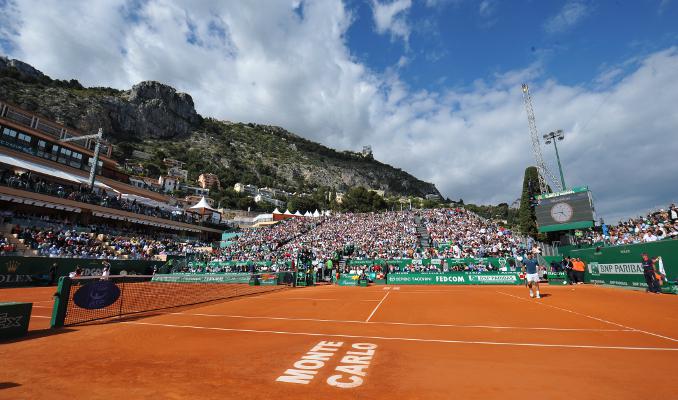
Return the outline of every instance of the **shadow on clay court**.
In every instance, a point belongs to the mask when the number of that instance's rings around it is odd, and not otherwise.
[[[0,344],[4,344],[21,342],[45,337],[59,335],[75,331],[74,329],[64,328],[54,329],[46,328],[48,329],[33,330],[29,331],[27,335],[22,337],[6,340],[0,341]]]
[[[8,389],[21,386],[21,384],[13,382],[0,382],[0,390],[7,389]]]

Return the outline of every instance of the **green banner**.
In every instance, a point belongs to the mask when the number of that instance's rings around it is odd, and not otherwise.
[[[190,274],[178,273],[176,274],[157,274],[153,276],[152,281],[155,282],[190,283],[249,283],[251,277],[249,273],[229,273],[207,274]]]
[[[0,260],[0,287],[7,286],[35,286],[48,284],[50,280],[49,270],[55,264],[56,270],[54,285],[60,276],[66,276],[78,267],[82,269],[82,276],[92,276],[101,275],[103,270],[102,259],[96,259],[32,257],[2,256]],[[111,275],[138,274],[152,274],[154,266],[160,268],[165,262],[159,261],[129,260],[107,260],[111,265]]]
[[[518,285],[523,283],[517,272],[483,272],[479,273],[463,272],[452,272],[450,273],[421,273],[389,274],[387,277],[387,284],[410,285]]]
[[[669,239],[656,242],[610,247],[569,250],[569,256],[580,258],[586,263],[585,281],[589,283],[641,288],[647,288],[641,265],[642,259],[641,253],[646,253],[651,257],[661,257],[668,283],[662,285],[662,292],[669,293],[677,293],[675,283],[678,279],[678,241]],[[654,267],[659,268],[658,261]]]
[[[341,274],[339,280],[337,281],[338,285],[343,286],[358,286],[358,279],[360,275],[356,274]],[[370,272],[365,274],[369,281],[374,282],[379,282],[380,285],[384,283],[383,279],[377,281],[377,274],[374,272]]]

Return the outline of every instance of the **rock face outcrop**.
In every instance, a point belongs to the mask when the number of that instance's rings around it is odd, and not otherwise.
[[[21,61],[0,57],[0,97],[21,107],[85,132],[95,132],[101,126],[105,132],[113,132],[119,135],[141,139],[153,138],[162,139],[187,136],[200,124],[202,119],[196,111],[191,96],[185,93],[180,93],[170,86],[153,81],[145,81],[133,86],[131,90],[125,92],[107,88],[84,88],[76,81],[55,81],[31,66]]]
[[[14,59],[10,59],[4,56],[0,56],[0,71],[9,70],[15,70],[19,77],[25,80],[42,80],[47,78],[42,72],[36,69],[30,65],[19,60]]]
[[[133,86],[131,90],[127,91],[122,97],[127,101],[117,107],[120,112],[116,114],[116,119],[121,130],[135,132],[139,137],[162,138],[171,138],[177,136],[186,136],[196,127],[200,124],[202,118],[195,111],[193,100],[191,96],[185,93],[179,93],[172,87],[153,81],[145,81]]]
[[[176,150],[167,154],[173,157],[185,157],[188,150],[199,152],[200,166],[195,166],[197,173],[213,167],[214,174],[228,170],[232,179],[261,179],[265,174],[275,181],[269,185],[293,185],[301,180],[312,186],[326,186],[341,190],[356,186],[384,190],[392,194],[423,196],[430,193],[440,194],[434,185],[420,180],[401,170],[354,153],[339,152],[298,136],[279,127],[249,123],[245,124],[203,119],[195,110],[193,99],[189,94],[178,92],[170,86],[154,81],[144,81],[125,91],[108,88],[85,88],[76,80],[65,81],[52,79],[26,63],[0,56],[0,99],[85,133],[94,133],[101,127],[112,142],[152,153],[155,149],[172,147]]]

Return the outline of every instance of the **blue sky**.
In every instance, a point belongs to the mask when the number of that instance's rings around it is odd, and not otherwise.
[[[398,17],[407,22],[409,35],[406,41],[402,36],[380,34],[374,30],[373,5],[369,1],[355,0],[348,3],[355,14],[355,21],[347,32],[348,46],[359,60],[374,69],[383,71],[396,65],[402,56],[409,61],[399,69],[400,77],[414,87],[430,90],[440,90],[440,84],[464,88],[477,79],[491,79],[496,73],[523,68],[533,63],[542,63],[549,77],[565,84],[588,86],[606,65],[616,65],[630,59],[676,44],[678,37],[678,2],[655,0],[621,1],[461,1],[437,1],[432,7],[425,1],[413,1],[409,9],[400,13]],[[575,13],[571,19],[557,17],[567,10],[568,6],[577,5]]]
[[[375,157],[436,185],[445,197],[483,204],[512,203],[520,194],[524,168],[534,163],[520,84],[529,82],[540,133],[563,128],[566,138],[559,145],[568,185],[590,185],[599,215],[610,222],[678,202],[675,184],[678,120],[678,0],[609,1],[605,0],[260,0],[256,1],[128,0],[100,0],[89,2],[53,0],[0,0],[0,52],[29,63],[56,79],[77,79],[85,85],[126,89],[143,80],[158,80],[191,95],[200,114],[227,120],[278,125],[300,135],[338,149],[358,150],[372,144]],[[544,158],[555,169],[552,148],[543,147]]]

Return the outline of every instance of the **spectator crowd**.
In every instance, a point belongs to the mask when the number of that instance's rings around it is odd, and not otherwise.
[[[62,230],[52,226],[41,226],[23,227],[16,224],[11,230],[11,234],[16,236],[30,249],[36,251],[38,256],[51,257],[100,259],[115,259],[150,260],[158,256],[184,254],[195,248],[201,249],[211,245],[190,240],[167,237],[163,238],[157,236],[151,237],[138,233],[132,236],[112,235],[97,233],[94,229],[72,226]]]
[[[578,240],[578,244],[591,246],[599,244],[603,244],[612,246],[619,245],[653,242],[666,239],[678,239],[678,206],[672,204],[667,208],[652,212],[644,216],[621,221],[617,224],[598,228],[585,232]]]
[[[8,169],[0,170],[0,184],[3,185],[69,200],[122,210],[134,213],[166,219],[174,221],[195,224],[201,220],[200,216],[194,213],[188,213],[176,208],[171,208],[169,204],[165,207],[153,206],[140,202],[135,197],[131,200],[122,198],[122,195],[111,190],[107,192],[104,188],[98,192],[92,192],[86,187],[54,183],[43,179],[36,175],[32,176],[28,173],[16,174]]]
[[[519,243],[510,230],[506,229],[461,208],[455,209],[434,209],[421,211],[421,217],[433,244],[432,248],[427,249],[427,258],[439,257],[444,258],[466,258],[503,257],[516,256],[520,248]]]

